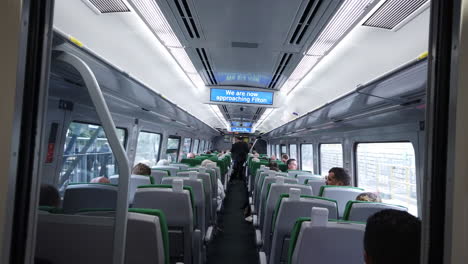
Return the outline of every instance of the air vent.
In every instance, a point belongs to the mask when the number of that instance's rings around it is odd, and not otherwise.
[[[209,79],[210,83],[210,84],[215,85],[217,84],[217,82],[213,71],[206,52],[204,48],[196,48],[197,53],[203,65],[205,72]]]
[[[83,2],[87,4],[93,11],[99,14],[113,13],[126,12],[130,12],[130,10],[122,0],[83,0]]]
[[[387,0],[383,5],[379,7],[377,11],[368,18],[363,24],[365,26],[385,29],[392,30],[422,6],[430,0],[414,0],[410,1],[406,0]]]
[[[232,47],[237,48],[258,48],[258,43],[241,42],[232,42]]]
[[[183,22],[188,33],[191,38],[200,38],[199,32],[196,25],[195,20],[192,13],[186,0],[174,0],[176,6]]]
[[[254,121],[258,120],[263,112],[264,109],[266,109],[261,107],[259,108],[258,108],[252,119],[252,121]]]
[[[306,6],[300,19],[297,24],[296,23],[295,29],[289,41],[290,44],[297,44],[295,45],[301,44],[301,42],[314,17],[315,17],[316,13],[320,6],[321,2],[321,0],[309,0],[307,6]]]
[[[281,76],[285,69],[288,65],[290,61],[293,54],[291,53],[284,53],[276,69],[270,82],[268,86],[268,88],[274,88],[278,82]]]
[[[225,105],[222,105],[222,108],[227,118],[227,120],[231,120],[231,118],[227,108]]]

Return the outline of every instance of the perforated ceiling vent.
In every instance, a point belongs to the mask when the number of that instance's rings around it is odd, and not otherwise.
[[[109,13],[130,12],[130,10],[122,0],[82,0],[92,9],[97,13],[101,13],[104,14]]]
[[[365,26],[373,27],[391,30],[393,29],[402,22],[413,13],[430,0],[387,0],[383,5],[379,7],[377,11],[368,18],[363,24]]]
[[[300,19],[296,25],[295,28],[294,32],[291,37],[289,41],[290,44],[300,44],[304,36],[304,35],[309,27],[311,22],[315,16],[316,13],[321,3],[321,0],[309,0],[308,4],[306,6]]]
[[[197,53],[203,65],[204,69],[205,72],[209,80],[211,85],[217,84],[216,78],[214,74],[214,72],[209,61],[207,54],[204,48],[196,48]]]
[[[288,65],[290,61],[293,54],[291,53],[284,53],[276,69],[270,82],[268,86],[268,88],[275,88],[275,87],[279,80],[285,69]]]
[[[193,13],[190,9],[188,4],[186,0],[174,0],[175,4],[183,22],[188,34],[192,38],[200,38],[199,30],[197,28],[193,14]]]

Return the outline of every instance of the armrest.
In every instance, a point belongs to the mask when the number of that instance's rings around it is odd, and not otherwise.
[[[259,264],[267,264],[267,258],[265,252],[261,251],[259,253]]]
[[[194,263],[201,263],[201,258],[202,240],[202,235],[200,230],[198,229],[194,229],[192,239],[192,246],[193,258],[196,262]]]
[[[258,227],[259,225],[259,220],[257,215],[253,215],[253,223],[254,227]]]
[[[213,234],[213,226],[209,226],[207,229],[205,236],[205,244],[209,243],[210,242],[211,242]]]
[[[255,212],[255,207],[252,203],[250,206],[251,212],[253,215]]]
[[[263,244],[261,232],[260,230],[256,229],[255,232],[255,238],[257,247],[260,247],[258,248],[262,247]]]

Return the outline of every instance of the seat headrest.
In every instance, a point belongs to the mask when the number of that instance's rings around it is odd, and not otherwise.
[[[276,179],[276,183],[279,184],[284,184],[285,182],[285,178],[281,176],[277,176]]]
[[[268,171],[267,174],[268,172],[268,176],[273,177],[277,174],[276,173],[275,171]]]
[[[197,177],[198,173],[195,171],[190,171],[189,174],[189,178],[193,180],[197,179]]]
[[[260,165],[260,169],[263,170],[265,167],[265,165]]]
[[[200,167],[198,171],[201,173],[205,173],[206,172],[206,168],[204,167]]]
[[[173,180],[172,184],[172,188],[174,192],[183,192],[183,180],[181,179],[177,179]]]
[[[329,215],[328,209],[319,207],[312,207],[311,214],[311,226],[326,226],[328,221],[328,213]]]
[[[289,198],[292,200],[300,200],[301,190],[297,188],[290,188],[289,191]]]

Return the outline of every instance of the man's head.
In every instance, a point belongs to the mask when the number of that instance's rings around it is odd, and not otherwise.
[[[358,201],[376,202],[382,202],[381,198],[377,193],[371,192],[364,192],[360,194],[356,197],[357,202]]]
[[[109,184],[110,182],[111,181],[107,178],[103,176],[98,176],[100,177],[96,177],[92,179],[91,179],[90,183],[98,183]]]
[[[374,214],[368,218],[365,231],[364,238],[365,262],[368,264],[382,264],[399,263],[404,264],[419,263],[420,255],[420,245],[421,223],[419,219],[404,211],[394,210],[384,210]]]
[[[269,162],[268,166],[270,170],[279,171],[279,168],[277,163],[275,162]]]
[[[193,153],[188,153],[187,156],[188,160],[189,159],[195,158],[195,154]]]
[[[54,186],[47,184],[42,184],[40,189],[40,193],[39,206],[47,206],[56,207],[56,208],[60,207],[60,196],[58,190]]]
[[[345,186],[349,186],[351,183],[351,178],[348,173],[344,168],[336,167],[334,167],[329,170],[329,174],[326,178],[326,184],[328,185]]]
[[[288,170],[297,170],[297,163],[296,159],[288,159],[286,163],[288,168]]]
[[[147,176],[151,175],[151,171],[150,167],[145,164],[141,163],[136,164],[132,170],[132,174],[137,175],[143,175]]]
[[[281,156],[281,158],[282,162],[286,163],[288,161],[289,157],[288,155],[283,153]]]

